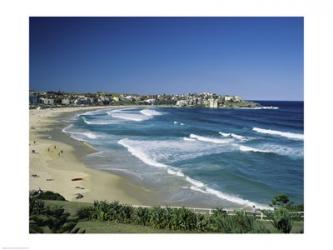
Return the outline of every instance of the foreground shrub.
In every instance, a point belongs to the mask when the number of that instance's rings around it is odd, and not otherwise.
[[[77,219],[73,218],[70,218],[70,214],[65,212],[64,208],[58,207],[51,208],[45,205],[44,201],[37,199],[34,197],[29,197],[29,233],[49,233],[47,232],[55,233],[84,233],[85,230],[80,231],[80,228],[76,227],[77,223]]]
[[[149,225],[150,217],[149,210],[148,208],[138,207],[140,208],[136,208],[134,212],[133,220],[135,224],[144,225]]]
[[[273,221],[272,222],[275,228],[284,233],[290,233],[292,228],[292,219],[290,214],[287,209],[283,208],[278,208],[280,209],[275,210],[271,218],[272,218]]]
[[[36,199],[47,200],[57,200],[66,201],[66,200],[63,196],[58,193],[57,193],[50,191],[44,191],[40,190],[36,191],[37,190],[34,190],[30,192],[30,196],[36,198]]]
[[[80,208],[77,212],[77,214],[76,214],[78,218],[82,220],[87,219],[87,220],[92,219],[93,214],[95,209],[94,208],[94,207],[89,206],[91,207],[86,207]]]

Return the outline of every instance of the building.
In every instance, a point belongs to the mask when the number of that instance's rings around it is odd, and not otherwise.
[[[223,99],[225,102],[230,101],[234,100],[233,99],[233,97],[231,96],[224,96]]]
[[[208,99],[208,107],[211,108],[217,108],[218,106],[218,99],[215,99],[212,98]]]
[[[69,105],[70,103],[70,99],[68,98],[64,98],[61,100],[61,104],[64,105]]]
[[[117,96],[113,96],[112,99],[114,102],[119,102],[119,97]]]
[[[156,102],[156,99],[145,99],[144,102],[145,104],[152,105]]]
[[[187,106],[187,101],[185,100],[179,100],[176,102],[176,106],[182,107]]]
[[[40,99],[41,103],[43,103],[45,105],[54,105],[54,99],[49,98],[45,98],[43,97],[41,98]]]

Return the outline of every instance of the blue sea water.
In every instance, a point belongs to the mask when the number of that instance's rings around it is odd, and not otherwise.
[[[264,108],[256,109],[230,109],[141,107],[135,108],[105,109],[88,112],[77,116],[63,131],[75,139],[88,142],[98,151],[87,156],[86,161],[92,167],[111,171],[127,176],[137,183],[155,191],[160,203],[166,204],[191,205],[211,207],[221,206],[226,207],[248,207],[254,204],[258,207],[266,207],[276,194],[285,193],[296,203],[303,203],[303,164],[304,160],[303,149],[303,102],[282,102],[260,101]]]

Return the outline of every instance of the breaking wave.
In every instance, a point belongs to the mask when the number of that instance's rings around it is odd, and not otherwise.
[[[128,151],[130,153],[137,158],[148,165],[155,167],[166,169],[166,172],[171,175],[177,176],[183,179],[191,185],[188,189],[206,194],[214,195],[216,197],[223,200],[227,200],[234,203],[244,206],[252,206],[254,205],[260,208],[267,208],[267,206],[255,203],[245,199],[229,194],[219,191],[209,187],[202,182],[185,175],[182,171],[178,170],[171,166],[158,162],[150,157],[141,150],[134,147],[130,145],[130,140],[126,139],[122,139],[118,141],[118,145],[119,144],[125,147]]]
[[[258,149],[252,147],[241,145],[240,145],[239,149],[241,150],[239,151],[248,152],[256,152],[267,153],[271,153],[270,151]]]
[[[145,153],[140,150],[137,150],[137,149],[133,147],[128,143],[130,141],[127,139],[122,139],[118,141],[118,145],[119,144],[125,147],[131,154],[139,159],[148,165],[160,168],[167,168],[168,166],[164,164],[158,162],[148,157]]]
[[[83,122],[89,125],[107,125],[120,123],[118,121],[107,119],[100,119],[88,120],[84,117],[82,117]]]
[[[133,114],[122,112],[120,113],[113,113],[110,115],[114,118],[125,120],[133,121],[137,121],[138,122],[150,119],[148,116],[144,115],[137,114]]]
[[[220,132],[218,133],[224,137],[229,137],[239,140],[244,141],[247,139],[243,136],[232,133],[226,133]]]
[[[280,108],[276,106],[261,106],[259,107],[243,107],[239,109],[249,109],[258,110],[263,109],[276,110]]]
[[[293,158],[303,157],[303,150],[300,149],[283,146],[270,144],[266,144],[259,146],[259,148],[255,148],[253,147],[241,145],[239,146],[239,150],[245,152],[251,152],[266,153],[270,153],[279,155],[286,156]]]
[[[188,138],[189,137],[184,137],[183,140],[186,141],[196,141],[196,139]]]
[[[255,127],[251,130],[258,132],[259,133],[282,137],[295,140],[303,140],[305,135],[296,133],[288,132],[279,131],[268,129],[264,129]]]
[[[210,137],[206,137],[193,134],[190,134],[189,138],[190,137],[192,139],[198,140],[199,141],[212,143],[219,144],[226,144],[232,142],[232,139],[221,139]]]
[[[144,109],[139,112],[147,116],[156,116],[163,115],[163,113],[157,111],[152,109]]]

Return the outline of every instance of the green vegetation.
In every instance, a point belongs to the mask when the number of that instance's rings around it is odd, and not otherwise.
[[[272,222],[275,228],[284,233],[290,233],[292,228],[292,219],[287,209],[283,208],[279,208],[281,209],[278,209],[274,212],[272,217],[273,221],[274,222]]]
[[[149,226],[154,229],[162,229],[166,230],[186,232],[237,233],[268,233],[270,232],[260,221],[256,220],[254,215],[249,215],[244,212],[239,212],[234,215],[229,215],[224,211],[220,209],[215,210],[212,215],[195,213],[188,209],[184,208],[163,208],[159,207],[149,208],[137,208],[127,205],[123,205],[117,202],[113,202],[109,203],[104,201],[101,202],[95,201],[93,206],[80,208],[76,213],[81,220],[105,222],[109,222],[147,226]]]
[[[271,206],[274,207],[274,211],[265,211],[265,215],[272,221],[272,225],[280,232],[285,233],[289,233],[292,231],[293,225],[295,221],[302,221],[302,223],[304,219],[301,213],[296,213],[299,212],[303,212],[304,210],[304,206],[302,205],[296,205],[291,202],[289,198],[286,194],[280,194],[275,197],[272,200]],[[303,229],[301,229],[301,232],[303,232]]]
[[[61,195],[58,193],[53,192],[49,191],[44,191],[40,190],[36,191],[34,190],[30,192],[30,197],[33,197],[37,199],[46,200],[58,200],[65,201],[65,198]]]
[[[303,217],[295,217],[293,211],[288,210],[288,203],[282,203],[273,210],[264,212],[266,216],[265,220],[260,220],[254,216],[254,214],[243,211],[239,211],[231,215],[222,209],[217,209],[211,214],[205,214],[195,213],[191,210],[186,208],[136,207],[115,202],[95,201],[94,204],[81,202],[70,202],[63,200],[42,200],[38,197],[46,197],[44,196],[30,196],[30,233],[75,233],[79,232],[94,233],[303,233]],[[48,195],[47,198],[54,198],[54,195]]]
[[[163,229],[156,229],[149,226],[130,224],[119,223],[108,221],[82,221],[77,224],[78,227],[86,229],[86,233],[187,233],[183,231],[175,231]]]
[[[80,230],[80,228],[76,227],[77,223],[77,219],[71,218],[70,214],[60,207],[55,207],[51,208],[47,206],[45,206],[45,202],[35,197],[29,197],[29,232],[32,233],[84,233],[86,230]]]

